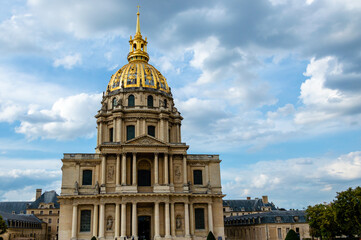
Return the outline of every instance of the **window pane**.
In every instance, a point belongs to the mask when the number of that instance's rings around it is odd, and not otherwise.
[[[129,140],[135,138],[135,126],[133,125],[129,125],[131,126],[127,126],[127,140]]]
[[[91,211],[89,210],[82,210],[81,213],[80,230],[80,232],[88,232],[90,231],[91,215]]]
[[[148,96],[147,99],[147,106],[149,107],[153,107],[153,97],[152,96]]]
[[[148,126],[148,135],[155,137],[155,126]]]
[[[134,107],[135,106],[134,95],[130,95],[128,98],[128,106],[130,107]]]
[[[113,128],[110,128],[109,131],[109,142],[113,142]]]
[[[195,211],[195,228],[198,229],[205,229],[204,213],[204,209],[202,208],[196,208]]]
[[[84,170],[83,172],[83,176],[82,185],[92,185],[92,170]]]
[[[202,170],[195,170],[193,171],[194,177],[194,184],[201,185],[203,184],[202,177]]]
[[[151,174],[149,170],[138,170],[138,186],[151,186]]]

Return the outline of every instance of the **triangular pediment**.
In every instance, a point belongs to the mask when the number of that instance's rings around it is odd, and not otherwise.
[[[128,145],[167,145],[166,143],[162,141],[148,135],[143,135],[138,137],[137,137],[126,142],[125,143],[126,145],[130,144]]]

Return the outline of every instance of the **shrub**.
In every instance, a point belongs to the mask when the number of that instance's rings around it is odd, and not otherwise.
[[[298,235],[295,231],[291,229],[287,234],[285,240],[300,240],[299,236]]]
[[[210,231],[207,237],[207,240],[216,240],[215,237],[211,231]]]

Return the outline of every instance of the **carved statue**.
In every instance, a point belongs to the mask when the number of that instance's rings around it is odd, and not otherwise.
[[[99,194],[100,193],[100,189],[98,181],[96,181],[95,188],[95,194]]]
[[[113,219],[110,215],[107,219],[106,231],[107,230],[108,231],[112,230],[113,223]]]
[[[79,185],[77,181],[75,181],[74,188],[74,193],[77,194],[78,194],[79,190]]]
[[[175,173],[176,181],[179,181],[181,177],[181,171],[180,166],[175,166]]]
[[[179,214],[176,218],[176,229],[181,229],[182,227],[182,219],[180,215]]]

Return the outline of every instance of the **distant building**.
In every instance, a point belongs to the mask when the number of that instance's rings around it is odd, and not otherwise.
[[[60,211],[60,206],[58,202],[58,194],[54,191],[47,191],[42,194],[42,190],[37,188],[36,193],[36,200],[27,206],[26,214],[33,214],[43,221],[47,223],[47,235],[46,240],[58,240],[59,217]]]
[[[0,211],[0,214],[5,222],[8,228],[6,233],[0,235],[0,239],[7,240],[42,240],[46,239],[47,230],[46,228],[47,224],[39,219],[35,216],[30,214],[19,214]]]
[[[16,224],[18,220],[17,219],[22,219],[24,224],[19,223],[10,228],[17,230],[12,234],[14,235],[9,234],[9,239],[14,239],[14,236],[21,237],[28,237],[26,238],[20,238],[23,239],[58,240],[58,235],[60,207],[58,200],[58,194],[54,191],[47,191],[42,194],[42,189],[36,189],[35,201],[26,201],[22,202],[18,201],[12,202],[0,202],[0,211],[7,216],[12,216],[10,217],[15,218],[14,223]],[[40,227],[45,228],[40,232],[45,235],[40,235],[35,238],[27,238],[32,237],[35,235],[30,236],[30,234],[33,234],[33,227],[29,228],[29,224],[24,221],[29,221],[35,219],[32,217],[28,217],[33,215],[42,223]],[[5,239],[8,239],[1,236]]]
[[[276,210],[276,209],[275,205],[271,202],[271,204],[268,200],[268,196],[262,196],[262,200],[258,198],[252,199],[248,196],[247,199],[239,200],[223,200],[223,211],[224,217],[237,216],[239,216],[251,214],[263,212],[267,212],[272,210]]]
[[[225,228],[226,239],[231,240],[281,240],[285,238],[289,230],[292,229],[299,234],[301,240],[307,238],[311,238],[309,232],[309,227],[305,217],[305,211],[301,211],[295,210],[289,211],[273,210],[273,211],[237,216],[226,217],[224,222]]]

